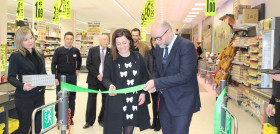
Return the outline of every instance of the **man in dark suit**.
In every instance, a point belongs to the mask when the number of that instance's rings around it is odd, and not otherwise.
[[[155,39],[157,44],[158,44],[155,51],[155,61],[154,68],[152,76],[153,79],[149,81],[145,84],[146,89],[144,90],[151,93],[158,92],[159,96],[159,112],[160,120],[162,127],[163,134],[189,134],[189,128],[193,113],[199,111],[201,106],[198,85],[197,76],[196,72],[197,68],[196,60],[197,60],[196,52],[194,44],[190,41],[179,36],[173,33],[170,24],[166,22],[161,21],[153,23],[151,34],[153,39]]]
[[[108,47],[109,41],[109,37],[106,35],[101,35],[100,40],[99,38],[100,46],[93,47],[89,49],[89,51],[87,59],[86,66],[89,72],[88,73],[87,81],[89,89],[105,91],[106,89],[102,84],[103,72],[106,58],[110,55],[110,50]],[[96,117],[96,100],[97,94],[95,93],[88,93],[88,99],[86,113],[86,123],[83,127],[84,129],[88,128],[94,124]],[[102,94],[102,106],[98,117],[98,121],[101,126],[103,126],[104,113],[106,97],[106,94]]]

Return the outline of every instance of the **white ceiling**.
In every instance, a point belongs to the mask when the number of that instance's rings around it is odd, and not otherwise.
[[[82,29],[87,29],[87,22],[93,22],[97,21],[100,22],[101,32],[111,32],[107,30],[119,28],[126,28],[131,29],[136,27],[139,28],[141,27],[131,18],[112,0],[71,0],[71,7],[76,13],[76,19],[81,21],[76,21],[76,28],[81,30]],[[189,29],[191,25],[189,23],[185,23],[184,21],[186,17],[193,7],[199,7],[194,5],[197,3],[204,3],[206,0],[155,0],[155,20],[161,20],[161,10],[163,10],[163,14],[164,20],[168,21],[172,25],[173,29],[177,29],[181,30],[184,24],[184,29]],[[143,7],[147,0],[114,0],[118,3],[139,23],[141,23],[141,11]],[[8,20],[13,21],[15,20],[16,6],[16,0],[8,0],[8,13],[12,13],[8,15]],[[32,7],[28,4],[32,4],[35,0],[24,0],[26,4],[25,5],[25,17],[32,18]],[[53,2],[56,0],[45,0],[45,9],[52,11],[53,7]],[[193,19],[193,23],[199,22],[205,18],[203,9],[198,16]],[[44,19],[48,22],[52,22],[52,13],[45,11]],[[217,0],[217,7],[220,7],[226,0]],[[150,24],[147,29],[142,29],[150,33]]]

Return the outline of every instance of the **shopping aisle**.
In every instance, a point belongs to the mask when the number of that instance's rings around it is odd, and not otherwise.
[[[214,130],[214,109],[216,96],[213,91],[209,91],[212,89],[205,89],[203,84],[204,80],[199,78],[199,81],[203,83],[199,85],[200,87],[200,94],[202,106],[200,112],[194,114],[190,128],[190,134],[213,134]],[[75,124],[71,128],[71,134],[103,134],[103,129],[97,122],[91,127],[87,129],[83,129],[83,125],[85,124],[85,115],[87,99],[87,93],[77,93],[76,106],[76,111],[75,115],[73,119]],[[261,126],[259,122],[243,110],[238,107],[237,103],[229,101],[229,107],[237,117],[239,122],[239,134],[257,134],[261,132]],[[46,103],[49,103],[55,100],[56,96],[55,94],[55,90],[47,90],[45,96]],[[87,73],[80,73],[78,82],[78,86],[85,87],[87,88],[86,80],[87,76]],[[161,131],[157,132],[150,130],[146,130],[141,133],[137,127],[134,131],[134,134],[161,134]],[[97,107],[98,115],[101,105],[101,97],[102,96],[98,95]],[[61,132],[56,129],[51,130],[48,134],[58,134]],[[151,104],[149,104],[150,115],[152,114],[151,109]],[[210,85],[206,87],[211,87]]]

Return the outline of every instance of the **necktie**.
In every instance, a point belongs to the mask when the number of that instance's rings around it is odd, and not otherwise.
[[[105,56],[104,52],[105,48],[102,48],[101,51],[101,58],[102,70],[102,74],[104,70],[104,62]]]
[[[165,47],[165,52],[164,56],[162,60],[162,64],[166,64],[168,56],[168,47]]]

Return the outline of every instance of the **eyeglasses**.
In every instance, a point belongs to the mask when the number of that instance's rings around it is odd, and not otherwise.
[[[166,34],[169,29],[167,29],[162,36],[158,37],[152,37],[152,39],[156,41],[156,40],[161,41],[163,36]]]

